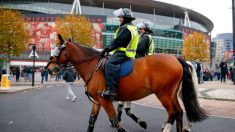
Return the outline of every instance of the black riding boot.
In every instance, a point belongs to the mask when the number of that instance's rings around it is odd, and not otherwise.
[[[117,95],[116,90],[108,88],[106,90],[102,91],[101,96],[107,99],[114,100],[115,100]]]

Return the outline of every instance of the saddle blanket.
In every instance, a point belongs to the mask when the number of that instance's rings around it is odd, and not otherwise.
[[[120,78],[127,76],[132,72],[134,64],[134,60],[129,60],[121,64],[119,75],[119,79]]]

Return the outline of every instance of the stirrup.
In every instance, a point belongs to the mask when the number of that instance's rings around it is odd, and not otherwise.
[[[103,94],[108,91],[104,90],[102,91],[98,91],[99,95],[106,99],[109,99],[114,101],[115,100],[117,95],[116,92],[109,90],[110,93],[107,95]]]

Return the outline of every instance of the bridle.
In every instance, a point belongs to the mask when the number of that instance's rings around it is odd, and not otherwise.
[[[67,52],[68,54],[67,50],[66,45],[68,41],[64,41],[63,44],[60,45],[56,47],[52,55],[52,57],[56,57],[56,61],[55,63],[59,65],[57,68],[63,67],[67,67],[68,66],[67,64],[63,64],[59,61],[58,61],[60,57],[61,53],[62,50],[65,49],[64,55],[65,53],[65,57],[67,60],[67,62],[71,62],[73,66],[74,65],[79,65],[93,59],[95,59],[95,58],[100,56],[100,54],[95,55],[88,58],[86,58],[73,62],[70,61],[72,60],[68,57]],[[45,67],[49,67],[48,66],[51,62],[51,60],[50,58],[48,65]]]

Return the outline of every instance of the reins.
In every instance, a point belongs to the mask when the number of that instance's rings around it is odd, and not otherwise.
[[[101,57],[99,61],[99,62],[96,66],[94,70],[91,72],[89,77],[88,80],[84,80],[85,82],[84,86],[85,88],[85,94],[92,103],[97,104],[99,104],[93,100],[95,99],[91,99],[91,96],[89,94],[88,87],[87,87],[89,82],[91,81],[92,77],[96,71],[98,71],[99,68],[101,64],[100,63]],[[94,59],[99,56],[101,55],[95,55],[95,56],[85,59],[77,61],[78,62],[73,62],[73,65],[78,65],[86,62],[90,60]]]
[[[78,65],[86,62],[90,60],[94,59],[99,56],[101,55],[99,54],[94,56],[93,56],[89,58],[84,59],[74,62],[73,63],[73,64],[77,64]]]
[[[91,73],[87,81],[86,80],[84,85],[85,89],[85,93],[90,101],[95,104],[99,104],[97,103],[93,100],[92,101],[90,94],[89,96],[88,88],[89,87],[87,87],[89,82],[91,81],[92,77],[93,76],[95,72],[97,72],[102,64],[102,60],[101,62],[102,58],[100,58],[98,63],[97,64],[95,68]]]

